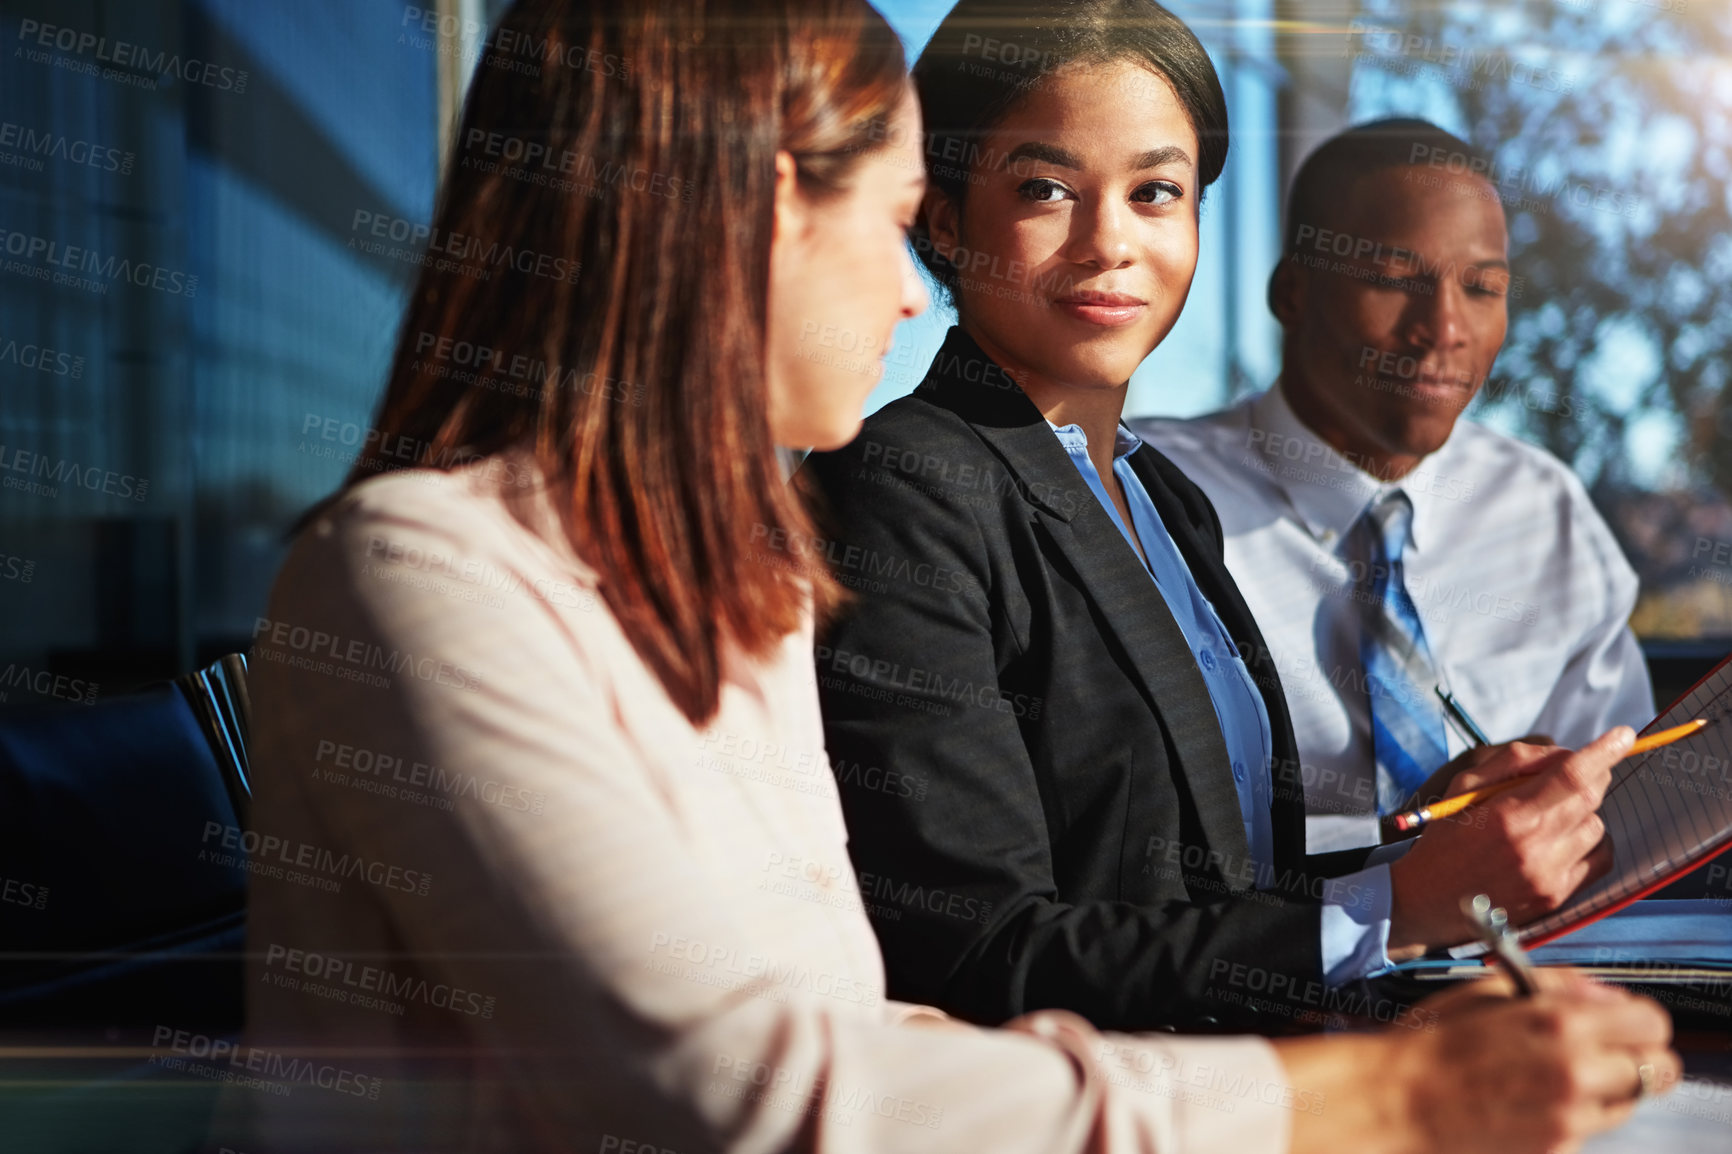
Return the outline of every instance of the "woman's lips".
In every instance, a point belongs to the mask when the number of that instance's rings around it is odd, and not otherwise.
[[[1126,294],[1098,292],[1078,292],[1054,299],[1053,303],[1060,311],[1089,323],[1105,327],[1114,327],[1129,324],[1141,318],[1148,306],[1146,301]]]

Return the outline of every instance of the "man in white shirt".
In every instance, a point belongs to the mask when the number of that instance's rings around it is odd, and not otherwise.
[[[1267,393],[1190,421],[1143,420],[1131,424],[1209,493],[1223,523],[1227,560],[1271,648],[1292,713],[1304,768],[1310,853],[1377,843],[1379,816],[1398,810],[1420,781],[1469,747],[1472,722],[1494,743],[1536,734],[1576,747],[1619,723],[1640,727],[1653,715],[1652,686],[1628,621],[1638,580],[1573,472],[1546,452],[1458,417],[1486,381],[1507,328],[1507,298],[1521,292],[1507,265],[1507,229],[1489,158],[1424,121],[1388,120],[1353,128],[1323,144],[1302,165],[1290,193],[1284,258],[1271,278],[1268,301],[1284,330],[1282,377]],[[1523,401],[1569,417],[1569,398],[1537,394]],[[1439,689],[1451,695],[1471,721],[1451,717]]]

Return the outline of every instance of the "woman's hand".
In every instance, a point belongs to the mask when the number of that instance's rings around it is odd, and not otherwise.
[[[1285,1040],[1275,1043],[1295,1087],[1323,1095],[1322,1112],[1294,1116],[1294,1154],[1346,1150],[1383,1154],[1525,1154],[1573,1149],[1582,1139],[1626,1121],[1643,1087],[1656,1094],[1669,1090],[1681,1076],[1681,1062],[1669,1047],[1672,1024],[1658,1004],[1564,970],[1541,973],[1541,991],[1532,998],[1510,998],[1508,981],[1496,975],[1423,1002],[1411,1018],[1412,1028],[1396,1027],[1372,1036]]]
[[[1598,811],[1616,764],[1626,755],[1634,739],[1633,730],[1620,726],[1578,751],[1517,745],[1489,751],[1485,760],[1456,778],[1473,774],[1476,781],[1517,776],[1522,782],[1454,816],[1432,822],[1406,855],[1389,866],[1393,904],[1387,956],[1396,961],[1434,947],[1459,943],[1473,935],[1459,908],[1462,897],[1485,892],[1519,926],[1553,911],[1585,882],[1611,869],[1612,855]]]
[[[1538,772],[1546,757],[1558,747],[1549,736],[1533,734],[1505,743],[1472,748],[1459,755],[1434,772],[1402,808],[1412,810],[1467,792]],[[1419,830],[1397,831],[1388,817],[1384,823],[1384,842],[1416,836]]]
[[[1411,1115],[1420,1131],[1420,1150],[1568,1150],[1588,1136],[1626,1121],[1642,1092],[1665,1093],[1681,1078],[1681,1061],[1670,1048],[1671,1022],[1665,1011],[1653,1001],[1590,981],[1570,971],[1541,971],[1541,992],[1529,999],[1507,999],[1490,982],[1508,989],[1504,978],[1492,979],[1423,1004],[1437,1015],[1434,1028],[1420,1033],[1403,1047],[1404,1079],[1410,1088]]]

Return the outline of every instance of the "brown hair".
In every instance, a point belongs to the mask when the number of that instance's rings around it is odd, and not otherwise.
[[[861,156],[879,145],[906,90],[905,58],[895,32],[862,0],[518,0],[493,32],[479,61],[435,214],[428,257],[411,295],[372,440],[343,487],[407,464],[447,468],[508,450],[529,450],[552,491],[574,550],[600,574],[600,591],[635,649],[694,725],[716,711],[723,644],[760,657],[797,626],[808,597],[821,619],[834,609],[841,591],[828,572],[791,572],[751,561],[747,544],[754,531],[812,535],[809,517],[784,481],[767,420],[765,336],[776,151],[792,153],[806,195],[835,194]]]

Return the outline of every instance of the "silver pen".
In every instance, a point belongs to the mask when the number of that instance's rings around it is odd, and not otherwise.
[[[1508,923],[1506,911],[1500,907],[1493,907],[1488,895],[1480,894],[1470,898],[1462,898],[1461,908],[1478,933],[1481,939],[1503,964],[1521,996],[1533,996],[1538,990],[1537,973],[1531,961],[1518,943]]]

